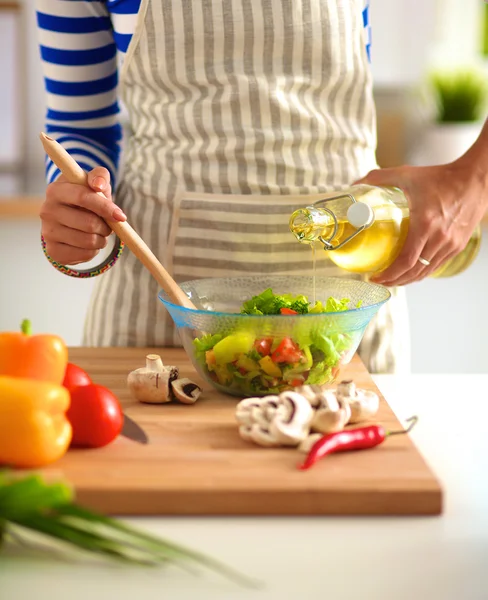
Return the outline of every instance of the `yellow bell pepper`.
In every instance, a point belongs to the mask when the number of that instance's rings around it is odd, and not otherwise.
[[[58,460],[67,452],[72,436],[72,428],[66,416],[70,403],[70,395],[67,389],[57,384],[18,377],[0,376],[0,465],[24,468],[35,468],[44,466]]]

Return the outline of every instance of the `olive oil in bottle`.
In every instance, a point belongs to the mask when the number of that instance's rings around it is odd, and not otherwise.
[[[326,195],[323,199],[309,207],[298,209],[291,215],[289,223],[290,230],[300,242],[315,245],[319,242],[329,254],[331,261],[344,270],[371,276],[379,274],[391,265],[400,253],[408,233],[409,221],[409,211],[407,199],[399,188],[382,188],[361,184],[352,187],[343,192]],[[463,251],[442,265],[432,276],[437,277],[449,277],[464,271],[474,260],[478,253],[481,241],[481,231],[479,226]]]

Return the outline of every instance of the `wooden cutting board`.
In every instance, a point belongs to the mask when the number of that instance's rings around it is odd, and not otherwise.
[[[75,486],[78,502],[112,515],[408,515],[439,514],[442,510],[442,491],[438,482],[407,435],[394,436],[375,449],[331,455],[318,463],[310,471],[299,471],[296,466],[305,456],[292,448],[268,449],[244,442],[239,436],[234,414],[237,398],[218,393],[198,377],[186,355],[181,349],[115,348],[70,348],[70,361],[87,370],[95,382],[108,387],[118,396],[126,412],[144,428],[150,439],[149,445],[142,445],[121,437],[105,448],[93,450],[70,450],[66,456],[45,471],[51,477],[63,476]],[[126,386],[127,373],[145,364],[145,355],[151,352],[160,354],[165,364],[178,365],[181,376],[187,376],[203,385],[204,392],[196,404],[143,405],[131,399]],[[359,358],[355,357],[343,375],[354,380],[358,386],[379,392]],[[402,428],[382,395],[378,420],[388,429]]]

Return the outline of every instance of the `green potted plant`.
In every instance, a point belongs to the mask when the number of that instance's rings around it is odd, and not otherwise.
[[[488,75],[483,69],[477,69],[473,67],[434,71],[429,75],[426,88],[428,101],[430,100],[430,117],[426,127],[422,127],[422,133],[418,141],[415,156],[415,163],[424,165],[445,163],[454,160],[463,154],[474,142],[478,136],[487,115],[488,101]]]

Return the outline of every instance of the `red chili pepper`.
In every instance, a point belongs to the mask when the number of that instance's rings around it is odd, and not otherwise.
[[[353,450],[369,449],[381,444],[388,436],[409,433],[419,418],[414,416],[406,421],[411,423],[408,428],[403,430],[387,432],[381,425],[372,425],[361,428],[346,430],[323,436],[312,447],[306,459],[298,468],[304,470],[308,469],[319,460],[325,456],[332,453]]]

